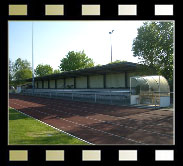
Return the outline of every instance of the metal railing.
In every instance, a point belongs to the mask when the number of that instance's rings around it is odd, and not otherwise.
[[[38,90],[33,92],[33,91],[29,89],[27,90],[22,90],[22,93],[20,94],[35,96],[51,98],[65,99],[83,101],[99,103],[116,104],[125,105],[129,105],[130,103],[130,93],[129,91],[125,92],[121,91],[122,92],[108,91],[96,91],[90,92],[86,91],[73,91],[75,90],[65,91],[44,91]]]
[[[159,98],[164,97],[170,97],[170,94],[174,93],[172,92],[160,92],[156,91],[158,92],[154,91],[156,92],[148,92],[140,93],[139,98],[139,104],[144,105],[154,106],[156,109],[156,107],[160,107],[160,101],[161,99]],[[170,104],[171,102],[171,97],[170,99]]]

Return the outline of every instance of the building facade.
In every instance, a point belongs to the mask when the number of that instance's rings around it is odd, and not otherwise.
[[[72,71],[59,73],[60,74],[54,74],[41,77],[35,77],[34,88],[37,89],[128,89],[130,86],[130,77],[133,76],[137,75],[138,71],[136,63],[126,62],[120,62],[122,63],[111,64],[100,66],[89,68]],[[29,79],[30,82],[33,79]]]

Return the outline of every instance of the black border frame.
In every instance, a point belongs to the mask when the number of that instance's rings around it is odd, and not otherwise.
[[[183,161],[182,157],[183,153],[182,146],[183,135],[182,115],[182,110],[175,111],[175,145],[115,145],[95,145],[79,146],[65,145],[59,146],[45,145],[8,145],[8,107],[8,21],[15,20],[86,20],[175,20],[175,27],[177,27],[176,13],[177,3],[173,0],[110,0],[110,2],[105,0],[33,0],[9,0],[0,6],[1,19],[0,22],[0,54],[1,52],[0,61],[0,71],[1,75],[0,88],[1,88],[0,92],[1,97],[0,104],[0,124],[1,128],[0,139],[1,146],[0,153],[0,163],[11,166],[16,165],[30,165],[28,166],[37,165],[73,165],[104,165],[108,164],[117,165],[136,165],[140,166],[152,164],[155,166],[162,165],[181,165]],[[154,4],[174,4],[174,16],[154,16]],[[8,16],[8,4],[28,4],[28,12],[27,16]],[[65,150],[65,161],[61,162],[45,162],[45,150],[50,150]],[[126,162],[118,161],[118,150],[129,150],[127,149],[138,150],[138,161],[132,162]],[[44,16],[45,11],[44,6],[46,4],[64,4],[64,16]],[[100,4],[100,16],[81,16],[81,4]],[[118,4],[137,4],[137,16],[118,16]],[[9,150],[28,150],[28,161],[24,162],[9,162]],[[101,150],[101,161],[93,162],[82,162],[82,150],[87,150]],[[174,161],[169,162],[167,161],[155,161],[155,150],[174,150]],[[177,52],[177,45],[175,52]]]

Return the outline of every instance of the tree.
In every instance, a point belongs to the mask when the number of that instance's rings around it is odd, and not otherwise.
[[[9,59],[9,82],[13,81],[13,61],[12,63],[11,59]]]
[[[13,76],[13,80],[18,81],[27,79],[32,77],[32,73],[30,65],[30,62],[26,61],[28,60],[23,60],[20,58],[18,58],[12,66],[14,74]]]
[[[94,66],[94,63],[92,59],[87,56],[86,55],[84,52],[85,51],[79,52],[70,51],[66,56],[66,57],[62,59],[59,67],[61,71],[68,71],[80,69],[92,67]]]
[[[56,69],[52,72],[55,74],[61,73],[62,72],[58,69]]]
[[[138,34],[136,38],[134,39],[132,47],[133,55],[134,57],[138,57],[141,62],[139,63],[143,64],[143,68],[148,69],[145,71],[150,71],[150,73],[152,73],[162,75],[169,81],[170,86],[173,86],[173,45],[174,47],[173,40],[173,29],[174,25],[173,22],[145,22],[138,30]]]
[[[19,58],[14,62],[12,62],[9,58],[9,85],[11,86],[15,86],[15,87],[21,83],[21,84],[26,82],[24,81],[29,78],[32,78],[32,73],[31,69],[30,64],[27,60],[23,60],[20,58]]]
[[[109,63],[110,64],[119,63],[124,62],[128,62],[124,60],[120,61],[122,60],[117,60]]]
[[[30,69],[31,70],[30,62],[26,61],[28,60],[23,60],[20,58],[18,58],[13,65],[13,71],[16,72],[23,69]]]
[[[16,81],[20,81],[30,78],[32,78],[32,71],[30,69],[26,68],[24,69],[19,70],[15,73],[14,77]]]
[[[36,77],[37,76],[41,76],[39,77],[43,76],[48,75],[53,73],[53,68],[49,65],[48,64],[44,65],[43,64],[40,64],[36,67],[35,72]]]

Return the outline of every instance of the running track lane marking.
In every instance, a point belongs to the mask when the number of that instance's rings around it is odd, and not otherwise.
[[[64,119],[66,118],[60,118],[60,117],[58,118],[68,122],[81,126],[87,128],[100,132],[110,135],[123,139],[127,139],[126,140],[140,144],[142,144],[147,145],[145,143],[141,141],[137,141],[132,139],[121,136],[107,132],[93,128],[85,125],[79,124],[79,123],[68,120]],[[26,109],[30,109],[41,113],[44,114],[51,116],[52,115],[41,111],[35,110],[37,109],[28,108]],[[16,105],[22,106],[24,105],[17,104]]]
[[[85,118],[97,121],[106,123],[115,125],[120,126],[126,128],[130,128],[130,129],[143,131],[149,133],[155,134],[163,136],[171,137],[172,139],[172,136],[168,134],[165,134],[153,131],[150,131],[143,129],[132,127],[126,125],[118,124],[111,122],[101,120],[93,118],[87,117],[85,117]],[[47,109],[54,110],[58,112],[62,112],[66,114],[74,115],[78,116],[77,114],[71,113],[66,112],[51,108],[47,108]],[[122,119],[132,120],[134,119],[130,119],[121,117],[117,117],[109,115],[105,115],[108,116],[109,116]],[[84,112],[91,113],[95,113],[94,112],[82,110],[83,113]],[[33,106],[37,106],[35,105],[37,104],[27,103]],[[159,118],[159,120],[164,120],[164,118]],[[100,115],[104,115],[106,114],[102,114],[98,113]],[[56,107],[62,107],[60,106],[56,105],[58,106]],[[155,125],[151,125],[149,126],[153,126]],[[65,108],[67,107],[62,106]],[[50,103],[49,105],[51,105]],[[22,104],[21,106],[23,106]],[[80,111],[81,112],[80,110],[77,111]],[[139,116],[141,116],[140,114]],[[148,124],[147,122],[146,124]]]
[[[121,117],[117,117],[112,115],[109,115],[98,113],[98,115],[113,117],[119,119],[123,119],[131,121],[133,120],[134,121],[138,121],[138,120]],[[34,100],[30,103],[26,101],[22,101],[31,105],[38,105],[36,104],[32,104],[33,101],[34,103]],[[97,113],[95,112],[83,110],[82,111],[82,112],[93,113]],[[164,120],[164,118],[158,118],[158,123],[159,121],[162,122],[159,120]],[[65,106],[59,106],[57,105],[57,107],[68,108]],[[147,123],[145,123],[145,125],[149,125],[151,122]],[[35,101],[40,103],[40,101],[43,101],[41,100],[36,101],[38,100]],[[59,103],[53,102],[51,103],[56,104],[58,104]],[[76,109],[70,108],[70,110],[74,110]],[[144,115],[137,115],[135,116],[140,116],[140,117]],[[64,105],[68,105],[70,104],[66,104]],[[80,109],[79,111],[81,112]],[[46,104],[48,104],[47,102]],[[51,105],[50,103],[49,105]],[[157,126],[157,123],[156,124]]]

